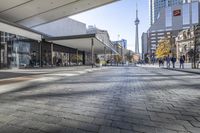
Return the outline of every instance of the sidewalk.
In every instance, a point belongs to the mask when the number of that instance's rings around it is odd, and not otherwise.
[[[20,77],[26,76],[37,75],[52,73],[63,71],[71,71],[89,69],[92,67],[90,66],[74,66],[72,67],[63,67],[47,68],[42,68],[26,69],[12,69],[0,70],[0,80],[3,79],[11,78]]]
[[[176,71],[186,72],[189,73],[200,74],[200,69],[193,69],[191,68],[191,64],[190,63],[186,63],[184,67],[186,67],[184,69],[180,69],[179,66],[179,64],[176,64],[175,68],[172,68],[172,64],[170,68],[166,68],[166,64],[164,67],[159,67],[159,64],[153,64],[155,65],[150,64],[142,65],[136,65],[140,67],[153,68],[158,68],[171,70]]]
[[[91,66],[76,66],[72,67],[65,67],[55,68],[51,68],[43,69],[45,68],[29,69],[14,69],[0,70],[0,85],[2,89],[2,85],[5,85],[13,83],[23,82],[36,79],[39,78],[41,78],[45,76],[49,77],[52,76],[76,76],[78,75],[87,73],[93,71],[102,69],[104,68],[91,68]]]
[[[21,89],[25,89],[28,87],[32,87],[48,83],[51,83],[65,79],[68,77],[77,76],[100,70],[105,69],[108,67],[92,68],[90,67],[92,66],[79,66],[75,67],[66,67],[60,68],[40,69],[28,69],[2,70],[0,72],[1,77],[0,82],[0,94],[3,94],[9,92],[15,91]]]

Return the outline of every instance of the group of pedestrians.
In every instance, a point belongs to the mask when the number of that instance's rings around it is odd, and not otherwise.
[[[176,57],[172,56],[171,58],[169,55],[165,58],[166,63],[166,67],[169,68],[170,68],[172,62],[172,66],[174,69],[177,61]],[[180,66],[180,68],[184,69],[184,65],[185,61],[184,56],[181,56],[179,60]],[[159,68],[162,64],[164,67],[164,60],[160,59],[159,62]]]

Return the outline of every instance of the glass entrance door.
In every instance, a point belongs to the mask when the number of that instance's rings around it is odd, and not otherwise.
[[[11,50],[12,48],[11,53],[12,53],[11,66],[13,68],[21,68],[29,66],[31,57],[30,56],[30,43],[29,43],[25,41],[21,41],[16,39],[12,41]]]

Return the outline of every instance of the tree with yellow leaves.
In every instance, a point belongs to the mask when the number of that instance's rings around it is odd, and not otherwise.
[[[122,61],[122,56],[120,55],[116,55],[115,54],[114,59],[117,65]]]
[[[159,58],[163,58],[169,55],[171,51],[171,44],[169,39],[168,38],[164,38],[162,39],[158,42],[158,46],[156,50],[156,57]]]

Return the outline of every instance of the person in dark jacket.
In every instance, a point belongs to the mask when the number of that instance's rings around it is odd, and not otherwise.
[[[173,67],[174,68],[175,68],[176,58],[173,56],[171,59],[171,60]]]
[[[185,61],[182,55],[180,58],[180,62],[179,60],[180,64],[180,68],[184,69],[184,63]]]
[[[166,57],[166,64],[167,68],[170,68],[170,61],[171,59],[169,55]]]

